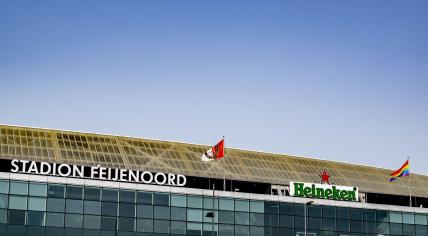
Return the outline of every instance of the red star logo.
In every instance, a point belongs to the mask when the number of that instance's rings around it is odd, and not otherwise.
[[[321,175],[319,175],[321,178],[321,183],[326,183],[330,184],[329,179],[330,176],[326,170],[325,169]]]

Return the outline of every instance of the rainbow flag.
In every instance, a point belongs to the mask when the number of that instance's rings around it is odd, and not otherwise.
[[[404,176],[409,176],[410,173],[409,168],[409,160],[407,160],[400,168],[392,173],[391,172],[390,178],[390,182],[395,181],[396,179],[396,178]]]

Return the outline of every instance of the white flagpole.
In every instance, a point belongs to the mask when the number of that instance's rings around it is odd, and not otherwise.
[[[409,185],[409,195],[410,197],[409,202],[409,206],[412,207],[412,195],[411,184],[411,180],[410,165],[410,160],[409,162],[410,158],[408,157],[407,157],[409,168],[409,177],[408,175],[409,179],[408,183]]]

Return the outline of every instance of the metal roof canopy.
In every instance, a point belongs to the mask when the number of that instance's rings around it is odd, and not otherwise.
[[[400,195],[409,195],[409,186],[406,178],[399,179],[393,183],[389,183],[389,175],[393,170],[352,164],[285,155],[265,153],[226,148],[225,153],[226,157],[220,161],[202,162],[199,157],[209,148],[208,146],[165,141],[150,140],[146,139],[55,130],[0,125],[0,158],[7,159],[21,159],[91,166],[99,164],[106,167],[174,173],[200,177],[223,178],[237,180],[284,185],[288,185],[290,181],[319,182],[319,175],[325,168],[330,174],[332,183],[339,185],[352,186],[357,186],[361,192]],[[412,174],[412,196],[423,197],[428,197],[428,176]]]

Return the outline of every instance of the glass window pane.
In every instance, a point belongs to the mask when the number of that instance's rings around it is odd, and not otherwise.
[[[47,211],[56,212],[64,212],[65,208],[65,199],[53,198],[48,198],[47,201]]]
[[[141,204],[145,204],[152,205],[152,203],[153,193],[149,192],[137,192],[137,203]]]
[[[349,220],[347,220],[337,219],[336,224],[337,231],[343,232],[347,232],[350,231],[349,226],[350,228],[350,224]]]
[[[322,206],[318,205],[311,205],[307,207],[308,212],[308,216],[318,217],[322,217]]]
[[[234,201],[233,199],[225,198],[220,198],[219,200],[219,204],[220,210],[228,210],[233,211],[234,209]]]
[[[403,235],[413,235],[411,236],[415,235],[415,226],[412,224],[405,224],[401,225],[403,226]]]
[[[66,214],[65,217],[65,227],[76,228],[82,228],[83,222],[83,215],[73,214]]]
[[[212,210],[213,208],[213,202],[214,204],[214,209],[218,209],[218,203],[219,199],[217,198],[215,198],[214,201],[212,197],[211,197],[204,197],[203,200],[203,207],[204,209],[208,209]]]
[[[264,213],[264,203],[261,201],[250,201],[250,212]]]
[[[350,229],[352,233],[362,233],[363,231],[363,221],[351,220],[350,223]]]
[[[201,222],[202,220],[202,209],[187,209],[187,220],[190,221],[196,221]]]
[[[294,207],[292,203],[287,203],[281,202],[280,205],[280,214],[289,215],[294,215]]]
[[[264,229],[263,227],[251,226],[250,227],[250,236],[263,236],[264,234]]]
[[[186,196],[184,195],[171,195],[171,206],[186,207]]]
[[[100,216],[88,215],[84,215],[84,225],[83,227],[87,229],[100,229],[101,223],[101,218]]]
[[[336,229],[336,220],[331,218],[324,218],[323,221],[323,230],[331,231],[335,231]]]
[[[266,213],[275,214],[279,214],[279,203],[277,202],[265,201],[264,206],[264,212]]]
[[[110,189],[103,189],[102,196],[102,201],[117,202],[118,200],[118,190]]]
[[[100,201],[101,192],[99,188],[85,188],[84,195],[85,200],[91,200]]]
[[[102,202],[102,215],[113,216],[117,216],[118,208],[118,203],[114,202]]]
[[[45,184],[34,183],[30,183],[29,186],[29,195],[33,196],[37,196],[46,197],[47,195],[47,185]]]
[[[357,220],[362,221],[363,219],[363,213],[362,209],[350,208],[349,215],[350,213],[350,219],[353,220]]]
[[[153,218],[153,206],[151,205],[137,205],[137,217],[140,218]]]
[[[170,230],[171,230],[171,234],[185,234],[186,232],[186,222],[171,221],[171,225]]]
[[[101,202],[95,201],[84,201],[84,213],[87,214],[96,215],[100,215],[101,213]]]
[[[244,225],[249,225],[249,213],[247,212],[235,212],[235,224]]]
[[[391,221],[389,219],[389,212],[385,211],[377,210],[376,213],[376,220],[379,222],[387,222]]]
[[[135,217],[135,204],[127,203],[120,203],[119,206],[119,216],[130,217]]]
[[[188,207],[195,208],[202,208],[202,197],[194,196],[187,196],[187,203]]]
[[[118,229],[122,231],[134,231],[135,218],[126,218],[120,217],[122,218],[118,218]]]
[[[46,211],[46,198],[33,197],[29,197],[28,200],[28,210],[41,211]]]
[[[294,217],[289,215],[280,215],[280,226],[282,227],[293,228],[294,226]]]
[[[116,230],[116,225],[117,225],[116,221],[116,217],[104,217],[104,215],[101,219],[101,229],[108,230]]]
[[[264,224],[264,215],[259,213],[250,213],[250,225],[263,226]]]
[[[414,214],[410,213],[403,213],[402,215],[403,219],[403,223],[406,224],[414,224]]]
[[[24,225],[25,223],[25,219],[26,213],[25,211],[17,210],[9,210],[8,219],[8,223],[11,224],[17,224]]]
[[[376,219],[376,211],[374,210],[365,210],[364,213],[364,220],[369,221],[375,221]]]
[[[159,206],[155,206],[154,209],[154,218],[157,219],[162,219],[169,220],[170,218],[170,209],[169,207]]]
[[[163,233],[168,234],[170,231],[170,225],[169,221],[163,220],[154,220],[154,232],[157,233]]]
[[[323,206],[323,217],[326,218],[336,218],[336,208],[332,206]]]
[[[140,232],[153,232],[153,220],[151,219],[137,219],[137,231]]]
[[[135,203],[135,192],[133,191],[121,190],[120,193],[120,197],[119,201],[122,202]]]
[[[48,188],[48,197],[59,198],[64,198],[65,194],[65,186],[63,185],[49,185]]]
[[[6,195],[9,191],[9,181],[1,180],[0,181],[0,193],[5,193]]]
[[[168,206],[169,204],[169,194],[161,193],[154,193],[153,196],[153,201],[154,205],[161,205]]]
[[[230,211],[219,211],[218,214],[218,219],[219,223],[223,223],[232,224],[234,223],[234,213]],[[188,220],[189,218],[189,213],[188,215]]]
[[[419,214],[415,214],[415,224],[422,225],[427,225],[427,219],[426,215]]]
[[[83,212],[83,202],[84,201],[80,200],[67,199],[66,202],[66,212],[71,213],[82,214]]]
[[[8,195],[4,194],[0,194],[0,208],[7,208],[8,206]]]
[[[82,199],[83,195],[83,187],[75,186],[67,186],[66,191],[66,198],[73,199]]]
[[[400,212],[391,212],[390,215],[390,222],[395,223],[402,223],[402,217]]]
[[[64,227],[64,214],[60,213],[47,213],[46,216],[46,226]]]
[[[235,200],[235,211],[238,211],[249,212],[249,200]]]
[[[0,209],[0,224],[5,224],[7,221],[7,210],[5,209]]]
[[[27,197],[21,196],[14,196],[10,195],[9,200],[9,209],[27,210]]]
[[[10,184],[10,194],[23,195],[28,195],[28,183],[24,182],[17,182],[11,181]]]
[[[171,219],[173,220],[186,221],[186,208],[172,207],[171,210]]]
[[[25,235],[26,231],[26,227],[25,226],[15,225],[8,225],[7,228],[8,236],[21,236]]]
[[[202,228],[202,224],[200,223],[187,223],[187,235],[201,235]]]
[[[390,225],[390,233],[396,235],[402,235],[402,224],[392,223]]]
[[[340,219],[349,219],[349,208],[337,207],[336,210],[337,218]]]

